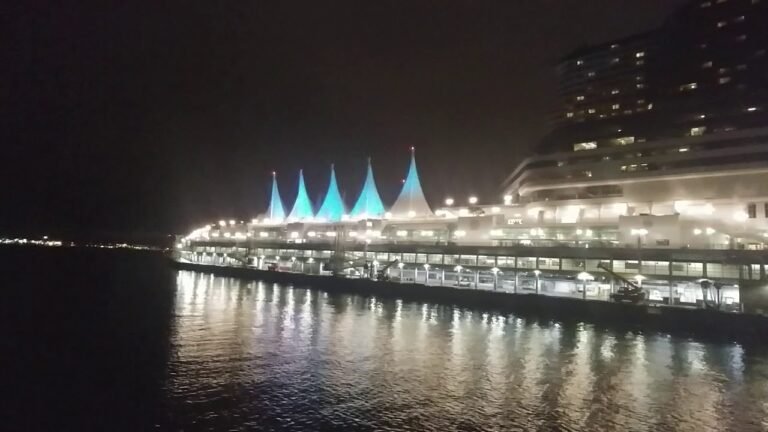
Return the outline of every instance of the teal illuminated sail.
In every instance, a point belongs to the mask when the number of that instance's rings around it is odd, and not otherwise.
[[[344,204],[339,191],[334,168],[331,164],[331,175],[329,185],[325,198],[320,208],[317,213],[316,218],[319,219],[332,222],[337,222],[342,220],[342,217],[345,213]]]
[[[393,206],[391,207],[390,212],[395,218],[406,218],[434,216],[432,211],[424,196],[417,170],[415,158],[415,150],[412,146],[410,164],[407,176],[404,182],[402,190]]]
[[[292,209],[288,217],[289,220],[304,220],[314,218],[312,207],[306,188],[303,174],[303,170],[299,170],[299,176],[298,191],[296,199]]]
[[[285,217],[285,212],[283,204],[280,196],[276,179],[276,174],[274,171],[272,174],[272,182],[270,202],[269,207],[267,211],[266,216],[270,221],[282,221]]]
[[[385,210],[377,189],[374,178],[370,159],[369,157],[366,178],[363,188],[357,201],[351,212],[351,218],[380,218],[384,216]]]

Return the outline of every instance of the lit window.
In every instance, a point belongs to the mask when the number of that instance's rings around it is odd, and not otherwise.
[[[591,142],[587,142],[577,143],[573,145],[574,151],[592,150],[597,148],[597,143],[594,141],[589,141]]]
[[[645,56],[645,52],[641,51],[642,52],[638,52],[635,54],[636,58],[641,58]]]
[[[720,28],[725,27],[727,24],[727,22],[723,21],[721,21],[717,23],[717,27]]]
[[[618,89],[613,89],[611,92],[612,95],[615,95],[620,93],[620,90]]]
[[[743,71],[747,69],[747,65],[745,64],[741,64],[736,66],[736,69],[740,71]]]
[[[645,88],[645,85],[641,83],[642,84],[637,84],[636,87],[637,89],[641,89]]]
[[[689,151],[689,147],[680,147],[678,150],[678,152],[682,153],[687,152]]]
[[[583,63],[583,60],[578,60],[577,59],[576,64],[579,66],[583,65],[584,61]]]
[[[694,90],[698,87],[697,83],[694,82],[692,83],[685,84],[680,86],[680,90],[683,91],[689,91]]]
[[[580,95],[576,97],[577,102],[578,101],[582,101],[584,100],[584,96],[582,95]]]
[[[713,64],[713,62],[712,61],[708,61],[702,64],[702,68],[711,68]]]
[[[588,109],[588,112],[589,114],[593,114],[597,111],[593,108],[589,108],[591,109]]]
[[[702,2],[700,5],[701,8],[706,8],[711,6],[712,5],[710,1],[705,1],[707,2]]]
[[[618,110],[620,108],[620,104],[613,104],[612,107],[613,110]]]
[[[611,49],[615,49],[619,47],[619,45],[617,44],[612,44],[611,47]]]
[[[615,138],[610,141],[612,145],[621,146],[631,144],[635,142],[635,137],[633,136],[630,136],[626,137],[621,137]]]
[[[748,112],[754,112],[758,111],[758,108],[756,107],[749,107],[745,110]]]
[[[722,77],[718,79],[719,84],[725,84],[731,81],[731,78],[729,77]]]
[[[637,100],[637,104],[641,104],[641,105],[645,103],[645,100],[643,99],[639,99],[641,100]]]
[[[647,107],[648,110],[652,110],[653,108],[653,103],[649,103]]]
[[[736,37],[736,39],[737,41],[742,42],[746,40],[747,38],[747,36],[743,34]]]
[[[566,112],[566,117],[568,118],[572,118],[574,115],[574,113],[572,112],[568,112],[567,114]]]
[[[702,126],[700,127],[695,127],[690,129],[690,136],[700,136],[704,135],[705,131],[706,131],[706,127]]]
[[[637,60],[636,63],[636,65],[640,66],[644,64],[644,60]]]
[[[743,15],[741,16],[739,16],[734,19],[734,22],[741,22],[745,21],[745,16]]]
[[[595,72],[591,71],[587,73],[588,77],[593,77],[595,76]]]
[[[613,58],[612,61],[613,64],[619,63],[620,61],[620,59],[618,58]]]

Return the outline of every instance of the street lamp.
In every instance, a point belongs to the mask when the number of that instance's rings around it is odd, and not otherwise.
[[[494,276],[494,291],[497,290],[498,280],[498,274],[502,273],[499,268],[495,267],[494,266],[491,270]]]
[[[460,287],[461,277],[461,272],[463,268],[461,265],[458,265],[454,267],[454,271],[458,272],[457,273],[457,279],[456,286],[459,287]]]
[[[587,281],[594,280],[594,278],[590,273],[584,272],[582,272],[577,275],[578,279],[582,281],[583,295],[583,299],[586,300],[587,285]]]
[[[428,286],[429,280],[429,270],[431,266],[429,264],[425,263],[423,266],[426,272],[425,280],[425,284],[427,284]]]
[[[533,272],[535,276],[535,293],[538,294],[540,293],[540,277],[541,271],[537,269],[533,271]]]
[[[468,200],[469,204],[473,205],[478,203],[478,198],[475,196],[470,196]]]
[[[454,199],[450,197],[449,197],[445,199],[445,205],[450,207],[451,206],[454,204]]]

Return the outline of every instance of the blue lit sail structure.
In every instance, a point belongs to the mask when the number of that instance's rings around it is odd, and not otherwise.
[[[299,176],[298,191],[296,199],[292,209],[288,217],[289,220],[303,220],[310,219],[314,216],[311,203],[306,188],[303,174],[303,170],[299,170]]]
[[[321,206],[316,215],[316,218],[319,219],[331,222],[337,222],[342,220],[342,217],[345,213],[345,207],[338,188],[334,167],[332,163],[331,168],[331,175],[327,193]]]
[[[366,179],[363,188],[357,201],[351,212],[351,218],[380,218],[384,216],[385,210],[377,189],[374,179],[370,157],[368,162]]]
[[[408,173],[399,196],[391,208],[390,211],[394,217],[429,217],[434,215],[424,196],[417,170],[415,158],[415,149],[411,146],[411,158]]]
[[[266,216],[270,221],[281,221],[285,219],[285,212],[283,204],[280,196],[276,179],[276,174],[274,171],[272,174],[272,182],[270,202],[269,207],[267,211]]]

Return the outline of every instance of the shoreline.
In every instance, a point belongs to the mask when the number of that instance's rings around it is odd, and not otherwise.
[[[182,262],[170,259],[171,265],[177,269],[211,273],[217,275],[291,285],[305,285],[309,288],[335,293],[366,295],[401,299],[405,301],[425,301],[458,306],[516,313],[520,315],[554,319],[558,321],[581,321],[596,324],[615,326],[635,330],[649,330],[670,333],[680,333],[701,337],[715,337],[739,340],[764,340],[768,334],[768,317],[753,314],[733,313],[710,310],[640,305],[531,294],[524,294],[407,283],[374,281],[365,279],[349,279],[318,275],[271,271],[242,267],[232,267]]]

